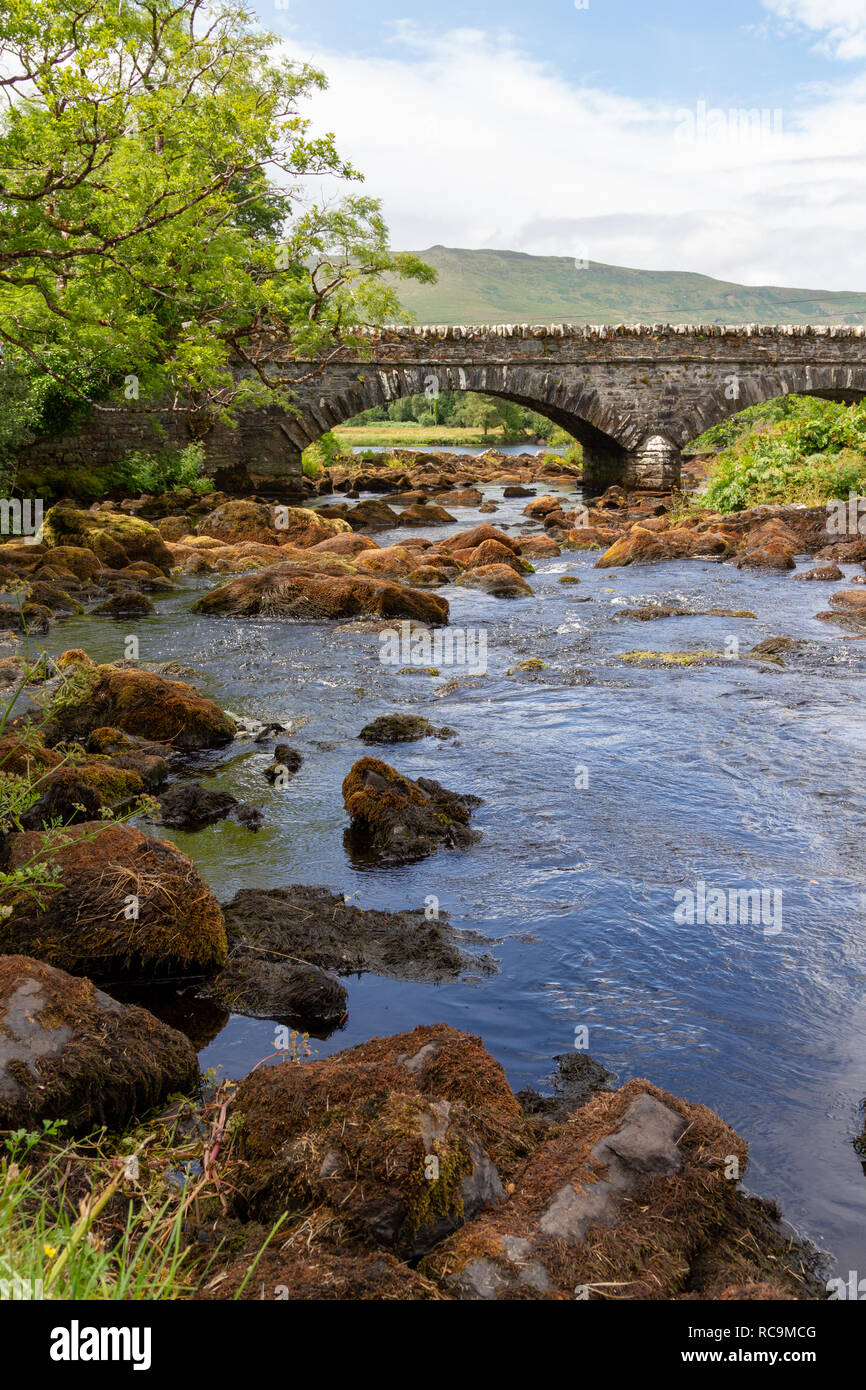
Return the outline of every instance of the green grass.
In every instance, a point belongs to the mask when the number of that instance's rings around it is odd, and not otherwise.
[[[503,250],[468,250],[435,246],[417,254],[440,273],[435,285],[400,283],[399,292],[403,304],[421,324],[554,322],[595,323],[824,323],[866,323],[866,293],[740,285],[693,273],[637,270],[590,261],[586,269],[577,270],[573,257],[534,256]]]
[[[42,1132],[0,1133],[0,1298],[108,1301],[171,1300],[189,1297],[207,1278],[220,1245],[208,1257],[189,1235],[189,1225],[206,1225],[220,1216],[222,1195],[235,1181],[231,1126],[225,1123],[234,1083],[224,1083],[201,1104],[186,1100],[117,1136],[100,1131],[83,1138],[64,1141],[60,1122],[46,1122]],[[280,1219],[265,1238],[243,1284],[249,1281],[260,1256],[283,1223]]]
[[[490,433],[485,438],[481,429],[443,425],[439,426],[422,426],[413,422],[389,422],[385,421],[356,426],[350,425],[337,427],[334,433],[342,448],[348,451],[355,447],[376,448],[427,446],[496,447],[497,442],[502,443],[502,430]]]

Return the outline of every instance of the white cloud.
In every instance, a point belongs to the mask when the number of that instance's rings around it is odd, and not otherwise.
[[[854,60],[866,56],[866,3],[862,0],[763,0],[765,7],[788,23],[824,36],[819,45],[823,50],[840,59]]]
[[[774,112],[765,112],[763,138],[741,139],[737,120],[725,112],[700,112],[695,91],[686,85],[664,102],[639,100],[571,83],[555,70],[520,53],[508,38],[467,30],[438,33],[402,27],[396,42],[374,58],[316,54],[332,85],[313,107],[315,125],[335,130],[339,147],[366,175],[366,190],[382,197],[396,247],[420,249],[435,243],[468,247],[492,246],[540,254],[587,255],[594,260],[653,269],[688,269],[748,283],[798,284],[807,288],[866,289],[861,235],[866,215],[863,160],[866,155],[866,77],[809,94],[808,104],[782,113],[782,134]]]

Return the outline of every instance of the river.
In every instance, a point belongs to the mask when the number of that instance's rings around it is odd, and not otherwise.
[[[486,630],[487,675],[437,695],[460,671],[405,675],[380,662],[377,634],[337,632],[328,625],[209,619],[190,614],[190,602],[212,578],[185,578],[136,629],[142,661],[178,660],[197,669],[201,689],[236,714],[303,724],[288,740],[305,755],[301,770],[281,792],[261,777],[268,754],[249,742],[199,760],[206,782],[263,805],[267,824],[256,836],[228,820],[197,834],[171,833],[223,900],[240,887],[327,884],[367,907],[420,907],[433,895],[457,925],[491,937],[500,972],[436,987],[365,977],[348,980],[350,1016],[341,1031],[312,1044],[319,1056],[365,1039],[440,1020],[481,1035],[516,1087],[539,1086],[585,1025],[591,1054],[624,1080],[635,1075],[718,1110],[752,1145],[747,1187],[779,1200],[785,1216],[848,1269],[865,1271],[866,1176],[852,1144],[865,1091],[866,894],[863,875],[866,646],[813,616],[827,605],[828,586],[702,561],[609,570],[594,569],[595,554],[569,552],[536,563],[532,598],[504,602],[470,589],[447,587],[452,625]],[[484,837],[470,849],[387,870],[351,862],[343,843],[342,778],[366,752],[485,800],[473,821]],[[782,932],[767,936],[759,926],[677,924],[674,893],[698,883],[778,889],[783,903]],[[623,664],[617,655],[632,649],[718,648],[735,635],[742,649],[779,633],[808,642],[783,668],[732,661],[709,667],[646,669]],[[234,1017],[202,1051],[201,1062],[238,1078],[273,1049],[274,1024]],[[396,708],[421,713],[456,730],[459,738],[369,749],[355,737],[367,720]],[[82,645],[97,659],[119,660],[128,624],[92,616],[60,623],[44,642],[51,651]],[[622,608],[672,600],[696,608],[754,609],[757,619],[678,617],[646,623],[616,617]],[[426,532],[436,539],[484,520],[521,530],[523,502],[484,488],[500,509],[491,517],[460,507],[456,525]],[[506,675],[516,663],[536,655],[549,665],[544,671]],[[383,546],[419,531],[376,533]],[[556,583],[565,573],[580,577],[579,586]]]

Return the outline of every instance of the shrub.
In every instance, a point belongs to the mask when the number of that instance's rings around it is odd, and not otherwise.
[[[130,495],[175,491],[187,488],[199,493],[213,491],[213,481],[199,475],[204,459],[204,447],[199,443],[192,443],[179,450],[168,450],[155,454],[144,451],[132,451],[109,470],[109,488],[122,489]]]
[[[756,430],[753,422],[734,444],[718,455],[711,469],[706,490],[699,500],[701,505],[725,512],[768,503],[798,502],[820,504],[832,498],[866,491],[866,401],[853,406],[808,397],[792,398],[787,413],[771,424],[761,421]]]

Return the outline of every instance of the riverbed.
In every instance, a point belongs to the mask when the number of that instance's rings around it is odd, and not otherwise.
[[[866,644],[815,617],[836,587],[701,560],[597,571],[597,553],[568,552],[536,563],[532,597],[506,601],[456,586],[446,587],[452,626],[485,633],[487,672],[473,677],[452,664],[435,677],[381,662],[379,633],[340,631],[332,625],[204,618],[189,612],[195,594],[223,579],[181,578],[175,593],[157,599],[157,615],[134,622],[142,661],[179,661],[199,672],[195,684],[233,713],[292,727],[288,739],[305,760],[286,788],[271,788],[261,775],[272,747],[242,741],[193,765],[203,781],[263,806],[266,826],[256,835],[228,820],[193,835],[159,830],[192,856],[221,901],[240,888],[326,884],[365,907],[422,907],[432,899],[498,960],[498,971],[435,987],[366,976],[348,979],[349,1017],[340,1031],[310,1044],[320,1056],[372,1037],[442,1020],[481,1036],[516,1088],[545,1085],[555,1054],[569,1051],[588,1029],[588,1051],[623,1081],[636,1075],[718,1110],[752,1145],[747,1187],[778,1199],[785,1216],[847,1270],[865,1269],[866,1177],[852,1142],[866,1090],[866,893],[863,874]],[[345,845],[340,783],[354,761],[368,753],[484,801],[472,822],[484,835],[476,846],[399,868],[353,861]],[[678,923],[676,889],[699,884],[780,891],[781,931],[771,935],[759,925]],[[783,667],[734,659],[703,666],[646,669],[620,660],[630,650],[724,649],[736,637],[741,652],[776,634],[805,640]],[[274,1023],[232,1017],[202,1050],[200,1063],[239,1078],[274,1049]],[[44,641],[51,652],[82,645],[95,659],[121,660],[128,623],[90,616],[60,622]],[[395,710],[416,712],[455,730],[458,737],[370,749],[356,735],[370,718]],[[459,507],[456,524],[420,533],[436,540],[485,520],[512,531],[541,531],[521,514],[526,502],[485,486],[496,515]],[[757,618],[675,617],[646,623],[618,615],[623,609],[671,602],[694,608],[752,609]],[[508,672],[532,656],[547,664],[544,670]],[[419,531],[376,533],[383,546]]]

